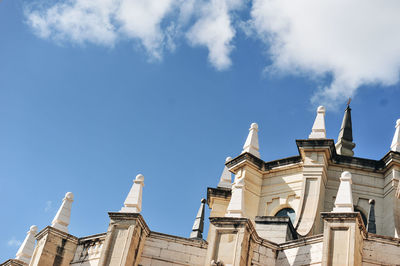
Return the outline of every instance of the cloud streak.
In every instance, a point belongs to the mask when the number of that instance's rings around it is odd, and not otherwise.
[[[356,0],[352,1],[336,0],[319,1],[315,0],[255,0],[251,2],[242,0],[65,0],[44,6],[35,2],[26,8],[27,22],[39,37],[62,43],[67,42],[80,45],[88,43],[112,47],[122,40],[140,44],[152,60],[160,61],[166,51],[173,51],[179,41],[187,41],[192,47],[204,47],[208,49],[208,61],[218,70],[227,70],[232,64],[231,53],[235,49],[234,40],[238,31],[243,30],[243,24],[248,27],[246,31],[263,42],[271,63],[266,69],[285,74],[300,75],[316,80],[319,88],[312,97],[312,102],[333,107],[347,97],[354,96],[359,88],[365,85],[377,84],[385,86],[393,85],[399,82],[400,60],[400,17],[397,12],[400,8],[400,3],[396,0],[387,0],[383,6],[381,1],[371,0]]]
[[[22,242],[18,240],[13,236],[10,240],[7,241],[7,245],[10,247],[19,247],[22,243]]]

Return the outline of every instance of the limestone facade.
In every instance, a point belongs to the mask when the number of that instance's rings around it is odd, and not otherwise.
[[[207,199],[202,201],[189,238],[184,238],[151,231],[141,214],[142,190],[144,179],[142,175],[138,175],[121,211],[109,213],[110,221],[107,231],[100,234],[78,238],[67,231],[72,199],[69,193],[64,199],[56,221],[65,227],[48,226],[35,235],[36,243],[35,249],[24,247],[24,260],[10,259],[1,265],[61,266],[68,265],[80,266],[131,265],[153,266],[158,265],[333,265],[400,265],[400,186],[400,152],[396,149],[399,127],[396,123],[395,144],[388,148],[388,152],[380,161],[351,156],[353,145],[345,146],[347,155],[338,153],[333,139],[326,139],[324,116],[325,108],[319,107],[314,125],[309,138],[296,140],[299,155],[267,162],[260,159],[258,140],[258,125],[253,123],[241,155],[226,161],[218,187],[207,189]],[[337,140],[341,145],[352,138],[349,127],[350,110],[348,106],[340,135],[347,138]],[[204,218],[204,203],[210,208],[209,226],[206,240],[202,238]],[[230,181],[230,172],[235,178]]]

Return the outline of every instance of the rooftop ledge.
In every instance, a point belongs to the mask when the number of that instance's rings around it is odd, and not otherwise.
[[[240,164],[246,162],[250,163],[261,171],[269,171],[284,166],[302,163],[301,153],[300,150],[326,150],[329,155],[329,159],[332,164],[366,168],[373,171],[381,171],[390,166],[394,162],[400,164],[400,152],[389,151],[383,158],[379,160],[339,155],[336,152],[335,144],[333,139],[305,139],[295,140],[299,151],[299,155],[266,162],[259,158],[249,153],[244,153],[227,162],[226,166],[230,169],[234,168]]]

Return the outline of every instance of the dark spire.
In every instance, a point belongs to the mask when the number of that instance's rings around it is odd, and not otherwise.
[[[206,201],[203,197],[203,199],[201,199],[201,204],[196,217],[195,221],[193,225],[191,235],[190,233],[190,238],[201,239],[204,237],[202,236],[204,225],[204,221],[205,205]]]
[[[369,201],[370,207],[368,217],[367,228],[367,232],[376,234],[375,214],[374,208],[375,202],[375,200],[371,199],[370,199]]]
[[[353,150],[356,145],[352,142],[353,140],[352,131],[351,110],[350,105],[351,97],[347,103],[347,107],[345,111],[343,119],[342,124],[338,138],[338,142],[336,144],[336,150],[338,154],[343,155],[349,156],[353,156],[354,154]]]

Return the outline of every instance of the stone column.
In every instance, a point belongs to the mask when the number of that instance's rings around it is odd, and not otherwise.
[[[98,266],[125,266],[138,265],[146,238],[149,235],[150,231],[142,217],[139,213],[109,212],[110,222],[107,233],[105,242],[101,254],[100,260]]]
[[[357,212],[337,213],[333,212],[327,213],[321,213],[324,222],[323,243],[323,250],[322,265],[327,266],[340,265],[355,266],[362,265],[362,252],[363,240],[366,234],[365,228],[363,226],[361,215]]]
[[[65,232],[50,226],[48,226],[36,235],[37,243],[36,247],[33,254],[31,261],[29,265],[32,266],[46,266],[50,265],[55,266],[69,266],[74,256],[75,252],[78,242],[78,238]]]

